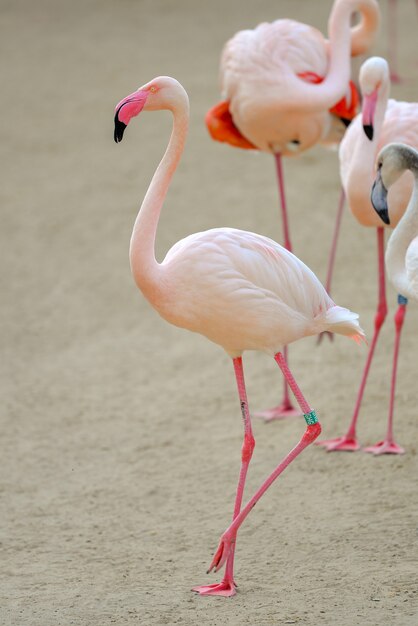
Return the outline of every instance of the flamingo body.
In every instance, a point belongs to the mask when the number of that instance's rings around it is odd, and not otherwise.
[[[157,310],[166,320],[178,326],[200,333],[221,346],[232,356],[237,356],[245,350],[259,350],[274,355],[284,346],[304,336],[313,335],[332,328],[343,334],[356,334],[348,311],[336,306],[312,271],[294,255],[271,239],[253,233],[230,228],[219,228],[191,235],[175,244],[167,254],[162,264],[165,280],[170,295],[165,299],[154,302]],[[343,323],[344,314],[349,325]]]
[[[397,291],[405,297],[411,299],[418,300],[418,232],[406,249],[404,260],[404,268],[398,266],[402,261],[397,248],[399,234],[394,232],[388,243],[386,253],[386,267],[389,279]]]
[[[405,260],[405,265],[409,288],[406,292],[409,297],[418,300],[418,234],[409,245],[406,253]]]

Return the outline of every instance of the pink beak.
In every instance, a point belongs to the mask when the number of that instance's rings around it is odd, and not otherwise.
[[[362,107],[362,118],[363,128],[366,135],[371,142],[373,140],[374,128],[374,120],[375,112],[377,101],[378,93],[377,89],[370,94],[365,96],[364,97]]]
[[[132,117],[137,116],[142,111],[149,93],[147,89],[142,91],[136,91],[120,101],[115,108],[115,116],[114,120],[115,124],[114,135],[114,139],[116,143],[120,142],[123,137],[124,131]]]

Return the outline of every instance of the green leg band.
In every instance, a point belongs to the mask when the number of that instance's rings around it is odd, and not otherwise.
[[[314,410],[312,410],[312,411],[306,414],[304,414],[305,422],[306,420],[307,425],[312,425],[317,423],[318,421],[316,414]]]

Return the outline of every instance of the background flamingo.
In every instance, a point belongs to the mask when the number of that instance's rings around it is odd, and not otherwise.
[[[213,229],[186,237],[172,247],[161,264],[156,262],[154,248],[160,211],[172,177],[182,154],[188,126],[189,112],[187,93],[178,82],[168,77],[158,77],[119,102],[115,112],[115,141],[119,142],[130,119],[144,110],[170,109],[173,114],[173,130],[167,150],[154,175],[134,225],[130,248],[131,269],[137,286],[162,317],[173,324],[202,334],[223,347],[233,360],[244,425],[244,437],[241,468],[235,501],[233,522],[224,534],[210,567],[218,569],[227,561],[225,576],[220,584],[194,587],[198,593],[229,596],[235,593],[233,569],[235,538],[239,527],[253,506],[277,477],[300,452],[320,434],[320,426],[315,413],[307,403],[288,368],[281,352],[283,346],[302,337],[329,330],[350,336],[359,341],[364,335],[357,321],[358,316],[344,308],[336,306],[313,273],[291,253],[270,239],[248,232],[229,228]],[[255,444],[253,436],[242,367],[243,350],[261,350],[274,357],[296,397],[307,423],[306,431],[299,442],[269,476],[241,512],[241,506],[247,472]]]
[[[281,19],[271,23],[262,23],[253,30],[242,30],[226,43],[221,57],[221,82],[223,101],[207,112],[206,121],[211,136],[216,140],[246,149],[255,149],[272,154],[275,158],[281,204],[285,247],[291,249],[290,231],[288,222],[281,156],[298,156],[316,144],[335,145],[341,140],[347,125],[356,114],[358,99],[354,86],[350,81],[350,56],[366,53],[372,43],[379,23],[379,10],[376,0],[335,0],[329,19],[329,41],[315,28],[293,20]],[[285,384],[283,400],[279,406],[256,414],[268,420],[295,414]],[[326,288],[330,292],[333,261],[344,199],[341,194],[326,283]],[[359,10],[362,22],[350,30],[351,17]]]
[[[384,223],[389,225],[391,218],[388,207],[387,197],[388,191],[392,186],[406,170],[412,171],[414,178],[414,193],[403,216],[398,223],[388,242],[385,257],[385,262],[389,279],[397,291],[400,304],[396,320],[397,326],[402,326],[409,297],[418,301],[418,205],[417,200],[418,154],[416,150],[403,144],[389,144],[379,154],[377,164],[377,176],[373,188],[371,199],[373,206]],[[391,384],[391,400],[389,409],[388,430],[386,437],[387,441],[393,441],[393,417],[400,336],[400,332],[396,334]]]
[[[383,59],[378,57],[372,57],[362,65],[360,73],[360,86],[363,97],[362,114],[356,117],[347,132],[340,146],[340,156],[341,178],[350,209],[361,225],[377,228],[379,287],[378,305],[376,311],[374,332],[357,397],[353,415],[347,432],[343,437],[319,442],[329,450],[358,450],[360,446],[356,434],[357,421],[370,367],[381,328],[387,315],[384,260],[384,231],[381,221],[374,210],[370,200],[370,191],[374,177],[374,165],[377,154],[382,147],[393,141],[401,141],[418,147],[418,103],[411,103],[388,100],[390,84],[388,63]],[[408,203],[412,189],[412,174],[406,171],[391,187],[388,197],[388,202],[391,213],[391,222],[387,226],[393,228],[397,225]],[[375,446],[367,447],[365,451],[381,454],[386,452],[397,453],[403,451],[391,436]],[[399,342],[403,321],[404,304],[402,300],[395,316],[396,341]]]

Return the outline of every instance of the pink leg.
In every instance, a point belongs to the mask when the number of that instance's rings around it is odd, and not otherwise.
[[[216,572],[220,569],[233,551],[235,544],[237,531],[251,510],[274,481],[284,470],[321,432],[321,427],[314,412],[304,398],[287,365],[285,358],[281,353],[276,353],[275,359],[282,371],[298,402],[304,414],[307,425],[305,432],[300,441],[282,461],[264,482],[258,490],[241,511],[234,519],[232,523],[222,536],[217,550],[209,568],[209,572],[214,568]]]
[[[360,447],[356,437],[356,426],[362,400],[371,364],[381,328],[387,315],[387,308],[385,282],[384,249],[384,232],[383,228],[377,228],[378,252],[379,280],[379,299],[378,306],[375,318],[375,325],[373,338],[369,348],[368,354],[351,422],[347,432],[344,436],[334,439],[317,442],[317,445],[323,446],[329,451],[357,451]]]
[[[269,409],[253,412],[253,416],[262,419],[266,422],[292,417],[297,417],[301,416],[301,411],[294,407],[290,399],[288,383],[285,378],[284,383],[283,399],[281,403],[278,405]],[[287,346],[283,350],[284,357],[288,362],[288,351]]]
[[[284,247],[290,251],[292,251],[292,247],[290,239],[290,232],[289,228],[287,206],[285,194],[284,183],[283,169],[282,162],[282,158],[280,153],[275,153],[276,170],[278,183],[282,217],[284,240]]]
[[[275,407],[253,413],[255,417],[261,418],[266,422],[289,417],[300,416],[300,412],[291,403],[287,381],[284,379],[284,389],[282,402]],[[292,250],[288,221],[288,217],[285,194],[282,162],[281,153],[275,154],[276,168],[278,183],[284,235],[284,247],[290,251]],[[284,355],[287,361],[288,355],[288,350],[286,346],[284,349]]]
[[[388,55],[390,71],[390,78],[393,83],[400,83],[401,79],[397,70],[397,44],[398,46],[397,37],[397,0],[388,0]]]
[[[345,196],[344,189],[341,188],[340,196],[338,206],[331,249],[329,257],[327,275],[325,287],[329,295],[331,292],[331,286],[337,246],[341,224],[345,201]],[[317,344],[320,344],[324,335],[327,335],[332,342],[334,335],[328,331],[323,331],[318,337]]]
[[[255,445],[248,406],[242,362],[242,358],[238,357],[233,360],[244,426],[244,440],[242,448],[242,455],[241,466],[234,508],[233,519],[236,519],[240,512],[247,473],[248,469]],[[217,584],[197,586],[191,590],[199,592],[202,595],[210,595],[233,596],[236,592],[236,585],[233,574],[235,543],[231,548],[228,557],[225,570],[225,574],[221,582]]]
[[[401,296],[398,296],[399,306],[395,316],[395,329],[396,331],[392,371],[391,390],[389,412],[387,432],[385,440],[364,449],[365,452],[370,452],[376,455],[387,453],[397,454],[401,454],[406,451],[395,442],[393,435],[393,420],[395,393],[396,385],[397,367],[400,343],[400,338],[406,312],[406,308],[407,300]]]
[[[326,282],[325,287],[327,292],[330,294],[331,290],[331,286],[337,246],[339,234],[345,201],[345,195],[344,190],[345,189],[341,188],[334,231],[331,249],[328,264],[328,268]]]

